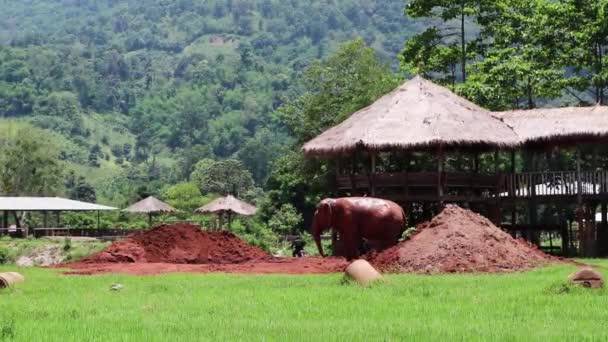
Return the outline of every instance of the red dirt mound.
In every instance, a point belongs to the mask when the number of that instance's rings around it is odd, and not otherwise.
[[[85,258],[75,263],[76,264],[121,263],[162,263],[185,264],[231,264],[270,258],[270,255],[261,249],[248,244],[233,234],[225,231],[217,232],[202,231],[199,226],[190,224],[174,224],[160,226],[113,243],[101,251]],[[75,264],[62,265],[69,267]]]
[[[387,272],[410,272],[427,273],[450,272],[506,272],[523,270],[553,261],[559,260],[544,253],[524,241],[517,240],[501,230],[486,218],[480,215],[453,205],[448,205],[441,213],[430,221],[417,227],[417,233],[410,239],[370,257],[372,264],[376,267]]]

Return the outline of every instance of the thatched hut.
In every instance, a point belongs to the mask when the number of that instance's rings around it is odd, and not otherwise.
[[[589,161],[597,158],[581,158],[580,144],[592,148],[608,139],[608,107],[575,107],[491,112],[462,98],[445,88],[417,76],[368,106],[354,113],[347,119],[304,144],[302,151],[306,156],[333,159],[337,172],[333,192],[337,195],[370,195],[391,199],[404,205],[451,202],[486,208],[485,214],[514,232],[552,230],[561,231],[564,252],[569,239],[562,223],[548,228],[541,223],[539,205],[548,208],[559,202],[561,207],[574,203],[578,208],[585,207],[587,212],[594,212],[601,203],[604,232],[597,231],[597,237],[604,236],[608,253],[608,170]],[[577,147],[576,163],[557,170],[538,169],[539,165],[551,165],[549,158],[556,148],[564,149]],[[409,168],[411,155],[425,152],[428,167],[428,153],[436,157],[436,166],[431,169]],[[445,154],[454,151],[452,160],[466,154],[465,163],[472,161],[471,165],[464,168],[445,167]],[[478,168],[479,154],[492,151],[494,156],[483,155],[486,168]],[[361,159],[367,160],[363,169],[358,165]],[[553,215],[547,208],[544,216]],[[501,209],[511,213],[509,218]],[[388,168],[383,160],[390,160]],[[524,219],[518,212],[526,212]],[[507,150],[511,158],[504,155]]]
[[[166,203],[159,200],[152,196],[148,197],[135,203],[123,210],[123,211],[133,213],[140,213],[147,214],[149,219],[149,225],[152,226],[152,219],[153,215],[157,214],[168,213],[172,213],[178,210]]]
[[[229,228],[230,226],[233,213],[246,216],[251,216],[255,214],[257,210],[255,206],[240,200],[231,195],[223,197],[221,197],[195,210],[196,213],[213,213],[217,214],[220,220],[219,226],[222,227],[222,218],[224,214],[228,214]]]

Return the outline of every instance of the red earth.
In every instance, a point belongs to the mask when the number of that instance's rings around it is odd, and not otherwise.
[[[58,268],[70,268],[69,274],[125,273],[136,274],[153,274],[171,272],[215,272],[238,273],[281,273],[290,274],[342,272],[348,263],[343,258],[320,258],[316,257],[298,258],[278,258],[272,256],[260,248],[250,245],[233,234],[226,231],[215,232],[203,231],[199,226],[190,224],[174,224],[160,226],[113,243],[101,251],[76,262],[54,266]]]
[[[154,274],[172,272],[278,273],[292,274],[343,272],[348,263],[345,259],[312,257],[298,258],[276,258],[257,247],[251,245],[229,232],[205,232],[198,226],[190,224],[173,224],[160,226],[113,243],[101,251],[76,262],[54,266],[58,268],[69,268],[68,274],[124,273],[135,274]],[[454,205],[447,205],[443,211],[429,222],[419,225],[415,234],[409,239],[379,253],[371,253],[365,256],[375,267],[384,272],[440,273],[447,272],[507,272],[524,270],[547,263],[564,261],[543,253],[525,241],[515,239],[501,230],[484,217]]]
[[[539,250],[534,246],[522,240],[515,239],[499,228],[486,218],[473,212],[454,205],[447,205],[443,211],[429,222],[419,225],[416,234],[409,239],[379,253],[369,256],[371,263],[380,270],[387,272],[444,273],[457,272],[507,272],[524,270],[552,262],[559,262],[564,260],[548,255]]]

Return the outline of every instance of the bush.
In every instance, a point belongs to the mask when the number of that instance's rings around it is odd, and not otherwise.
[[[4,247],[0,247],[0,264],[6,264],[10,262],[10,252],[8,248]]]
[[[67,252],[68,251],[70,250],[72,246],[71,245],[71,239],[69,237],[65,237],[64,241],[63,250]]]
[[[268,222],[268,227],[273,231],[280,234],[287,235],[292,232],[296,231],[303,221],[302,215],[297,211],[293,205],[289,204],[284,204],[271,218]]]

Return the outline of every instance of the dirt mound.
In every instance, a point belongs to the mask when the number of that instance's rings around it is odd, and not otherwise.
[[[372,264],[383,271],[392,272],[420,272],[427,273],[450,272],[505,272],[523,270],[553,261],[558,259],[545,254],[524,241],[517,240],[501,230],[486,218],[480,215],[453,205],[448,205],[441,213],[430,221],[417,227],[417,233],[411,238],[376,255],[370,257]]]
[[[202,231],[199,226],[190,224],[174,224],[170,225],[163,225],[116,242],[97,253],[80,260],[75,264],[126,263],[160,263],[183,264],[231,264],[270,258],[270,255],[261,249],[248,244],[233,234],[225,231],[213,232]],[[74,263],[63,266],[72,267]]]

